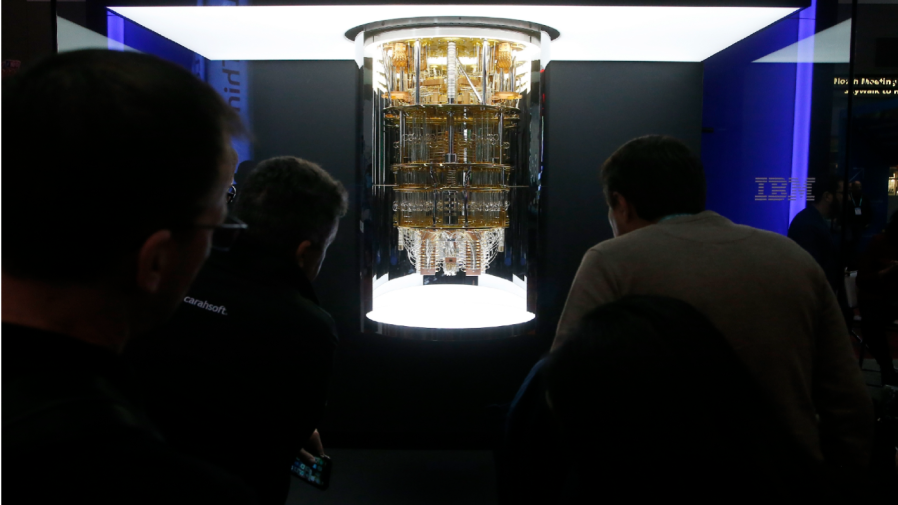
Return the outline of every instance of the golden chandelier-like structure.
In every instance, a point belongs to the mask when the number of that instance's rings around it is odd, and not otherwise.
[[[387,127],[398,130],[398,139],[391,145],[391,168],[395,178],[393,210],[399,249],[405,249],[418,274],[433,275],[439,270],[450,277],[463,270],[467,276],[482,275],[505,244],[505,230],[508,226],[509,192],[512,166],[509,162],[510,139],[514,137],[519,117],[518,101],[529,77],[529,67],[516,56],[525,46],[518,43],[493,39],[432,37],[383,43],[378,49],[378,72],[388,104],[384,111]]]

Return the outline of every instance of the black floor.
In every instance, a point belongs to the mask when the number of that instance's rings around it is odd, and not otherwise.
[[[447,450],[434,451],[418,450],[326,449],[333,462],[333,471],[329,490],[322,491],[294,477],[287,505],[349,505],[372,504],[405,505],[495,505],[497,501],[493,457],[491,451]]]
[[[297,479],[293,481],[287,505],[346,505],[377,504],[402,505],[495,505],[497,501],[493,452],[484,450],[388,450],[343,448],[326,450],[334,463],[330,489],[321,491]],[[873,399],[878,399],[882,392],[877,363],[869,358],[864,363],[864,375]]]

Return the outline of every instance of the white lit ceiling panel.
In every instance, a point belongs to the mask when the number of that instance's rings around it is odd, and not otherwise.
[[[754,62],[756,63],[850,63],[851,19],[849,19],[829,28],[828,28],[759,59]],[[810,45],[811,51],[800,51],[798,46],[806,46]]]
[[[794,8],[729,7],[661,7],[454,5],[336,5],[330,6],[146,7],[109,7],[115,12],[211,60],[355,60],[355,45],[343,35],[351,28],[373,22],[399,18],[456,15],[516,19],[549,26],[558,30],[561,35],[551,43],[551,60],[584,61],[663,61],[698,62],[794,12]]]

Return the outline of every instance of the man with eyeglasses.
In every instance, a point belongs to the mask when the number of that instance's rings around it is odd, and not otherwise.
[[[2,307],[3,331],[3,498],[16,503],[203,503],[234,504],[253,503],[251,491],[223,470],[171,448],[146,418],[121,352],[126,343],[141,339],[175,310],[222,231],[233,233],[241,224],[225,224],[226,191],[234,169],[224,163],[229,136],[244,133],[238,117],[211,88],[178,66],[145,54],[92,50],[59,54],[36,64],[3,84],[3,199],[9,211],[3,221]]]
[[[176,314],[155,338],[136,343],[125,352],[146,389],[149,415],[174,446],[214,463],[243,479],[256,493],[261,504],[284,505],[290,486],[290,468],[297,456],[309,464],[324,452],[316,429],[323,414],[337,341],[334,319],[318,305],[312,285],[337,232],[339,220],[347,211],[347,193],[341,184],[316,164],[295,157],[278,157],[261,162],[242,183],[233,210],[249,227],[227,253],[214,251]]]

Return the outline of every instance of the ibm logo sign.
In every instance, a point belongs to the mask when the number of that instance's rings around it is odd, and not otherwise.
[[[755,197],[755,201],[794,201],[798,200],[815,201],[810,190],[816,178],[808,178],[802,183],[799,178],[762,177],[754,179],[758,186],[758,191]]]

